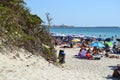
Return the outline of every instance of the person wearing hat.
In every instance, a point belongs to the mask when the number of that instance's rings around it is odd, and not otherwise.
[[[120,79],[120,64],[118,64],[117,67],[117,69],[115,69],[112,76],[115,78],[116,78]]]

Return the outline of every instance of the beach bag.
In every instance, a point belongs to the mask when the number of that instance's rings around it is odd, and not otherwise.
[[[59,53],[58,60],[59,58],[59,63],[65,63],[65,55],[64,50],[60,50]]]

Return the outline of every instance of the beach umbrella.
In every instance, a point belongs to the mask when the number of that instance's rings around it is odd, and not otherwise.
[[[101,47],[99,48],[105,47],[102,43],[98,42],[94,42],[92,43],[88,46],[97,47]]]
[[[113,40],[112,38],[107,38],[104,40],[109,42]]]
[[[59,33],[58,36],[62,37],[66,37],[66,35],[61,33]]]
[[[83,38],[84,36],[85,38],[84,34],[80,34],[79,37]]]
[[[80,42],[80,39],[76,38],[73,38],[72,42]]]
[[[120,42],[120,38],[118,38],[115,40]]]
[[[104,39],[102,38],[97,38],[98,41],[104,41]]]
[[[109,47],[113,47],[113,43],[111,42],[106,42],[106,45],[107,43]]]
[[[85,41],[92,41],[92,39],[90,38],[86,38]]]
[[[97,38],[97,36],[93,36],[92,34],[91,38]]]

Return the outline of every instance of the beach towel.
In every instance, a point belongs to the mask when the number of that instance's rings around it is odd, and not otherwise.
[[[94,55],[92,56],[94,60],[100,60],[101,59],[101,55]]]

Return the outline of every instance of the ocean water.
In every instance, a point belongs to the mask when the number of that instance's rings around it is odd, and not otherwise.
[[[50,31],[52,33],[56,33],[69,34],[79,34],[90,35],[98,37],[101,35],[101,37],[106,38],[111,38],[112,36],[115,37],[120,37],[120,27],[74,27],[72,28],[51,28]]]

